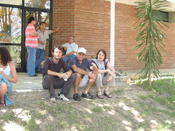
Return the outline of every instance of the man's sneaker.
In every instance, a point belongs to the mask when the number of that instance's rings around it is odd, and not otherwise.
[[[56,103],[54,102],[56,102],[56,98],[55,97],[51,97],[53,98],[50,98],[50,102]]]
[[[82,93],[81,97],[89,99],[94,99],[95,97],[89,93],[85,94],[86,93]]]
[[[81,101],[80,95],[78,94],[74,94],[73,97],[74,100],[77,101]]]
[[[65,94],[60,94],[59,96],[59,100],[60,99],[64,101],[69,101],[69,99],[68,98],[63,95]]]

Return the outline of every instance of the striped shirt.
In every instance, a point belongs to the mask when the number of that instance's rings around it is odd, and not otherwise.
[[[31,33],[36,33],[36,31],[34,25],[30,24],[28,24],[26,29],[25,34],[26,39],[25,40],[25,46],[28,47],[37,48],[38,46],[38,37],[36,36],[31,36]]]

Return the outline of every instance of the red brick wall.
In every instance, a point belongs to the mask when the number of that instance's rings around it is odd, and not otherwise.
[[[110,31],[109,18],[109,2],[107,2],[103,0],[75,0],[75,32],[76,40],[79,45],[79,46],[84,47],[86,48],[88,52],[88,56],[95,56],[97,51],[102,48],[105,49],[107,50],[105,51],[109,51],[109,35]]]
[[[53,44],[56,45],[61,45],[65,43],[67,39],[68,36],[73,35],[74,35],[74,14],[75,16],[74,9],[74,0],[53,0],[53,28],[60,27],[60,32],[54,34],[53,37]]]
[[[163,65],[162,63],[161,68],[169,69],[174,68],[175,68],[175,29],[174,31],[175,27],[175,23],[166,23],[168,26],[167,30],[166,28],[166,33],[167,37],[164,43],[165,43],[165,47],[163,52],[162,50],[163,61]]]
[[[136,44],[135,37],[136,39],[136,32],[135,27],[137,19],[135,18],[136,11],[132,6],[121,4],[117,4],[116,7],[116,49],[116,64],[118,69],[127,70],[131,70],[140,68],[141,66],[136,59],[136,51],[134,48]]]
[[[136,22],[137,20],[135,16],[136,13],[136,9],[132,6],[121,4],[117,4],[116,7],[116,53],[116,64],[118,69],[129,70],[133,70],[142,68],[142,66],[137,60],[137,55],[136,57],[137,52],[134,48],[136,44],[135,38],[136,38],[137,33],[135,29]],[[175,30],[175,24],[169,23],[165,23],[170,27],[166,29],[167,38],[165,41],[165,47],[163,52],[163,50],[161,51],[163,58],[163,63],[160,68],[163,69],[168,69],[175,68],[175,62],[174,58],[175,54]]]
[[[56,44],[60,45],[66,42],[66,38],[70,35],[76,36],[75,37],[76,42],[80,47],[84,47],[87,49],[88,53],[88,57],[95,56],[95,55],[98,50],[98,49],[103,48],[109,51],[109,35],[110,31],[109,18],[109,2],[106,2],[103,0],[58,0],[53,0],[53,27],[57,27],[57,26],[61,27],[62,31],[60,33],[54,34],[53,39],[53,44],[56,45]]]
[[[88,52],[88,57],[95,56],[96,52],[101,48],[105,49],[108,53],[108,57],[109,59],[110,31],[110,4],[108,1],[100,0],[53,0],[53,27],[57,27],[57,26],[61,27],[62,31],[54,35],[54,44],[58,44],[60,45],[64,43],[69,35],[74,35],[77,44],[81,47],[85,47]],[[135,16],[137,10],[132,6],[116,3],[116,44],[115,48],[116,54],[115,66],[117,69],[128,70],[132,70],[139,69],[143,66],[137,61],[136,53],[138,52],[134,48],[136,44],[135,37],[136,39],[136,33],[135,26],[137,20]],[[160,68],[174,68],[175,66],[174,58],[175,54],[174,52],[175,48],[175,39],[174,34],[175,36],[175,30],[174,30],[175,24],[169,24],[171,28],[168,29],[167,32],[168,37],[166,43],[165,52],[163,53],[164,63]]]

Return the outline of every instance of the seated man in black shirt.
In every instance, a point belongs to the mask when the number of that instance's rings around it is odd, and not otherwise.
[[[94,98],[89,92],[89,91],[96,79],[96,76],[97,68],[91,64],[91,61],[86,58],[86,49],[84,48],[79,48],[77,52],[77,56],[75,58],[70,61],[71,68],[72,68],[74,73],[73,76],[75,80],[74,83],[74,92],[73,99],[77,101],[80,101],[81,99],[79,93],[80,84],[82,83],[84,79],[82,78],[85,77],[85,75],[87,75],[87,79],[88,79],[85,87],[82,93],[81,97],[86,98],[92,99]]]
[[[72,72],[65,63],[62,59],[62,47],[56,47],[52,49],[52,58],[48,58],[45,62],[43,68],[43,72],[44,76],[42,84],[43,84],[43,88],[48,89],[50,94],[50,99],[53,103],[54,102],[56,101],[55,90],[56,89],[60,88],[61,90],[59,97],[60,99],[65,101],[69,101],[69,99],[65,96],[67,96],[69,91],[73,84],[74,79],[73,79],[72,75],[71,77]],[[63,73],[62,71],[63,69]]]

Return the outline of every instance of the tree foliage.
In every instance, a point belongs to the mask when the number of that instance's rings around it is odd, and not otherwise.
[[[138,55],[138,59],[142,64],[143,62],[144,66],[140,72],[142,76],[148,78],[148,79],[151,83],[151,76],[153,75],[157,77],[159,76],[159,67],[162,63],[162,57],[160,51],[161,48],[164,47],[164,43],[163,42],[165,38],[166,35],[164,29],[167,27],[165,22],[162,21],[158,16],[154,15],[154,10],[162,10],[166,5],[165,0],[145,0],[147,1],[140,2],[136,2],[137,6],[136,5],[137,11],[137,15],[138,21],[136,29],[138,30],[138,33],[136,39],[137,43],[136,47],[139,51]]]

